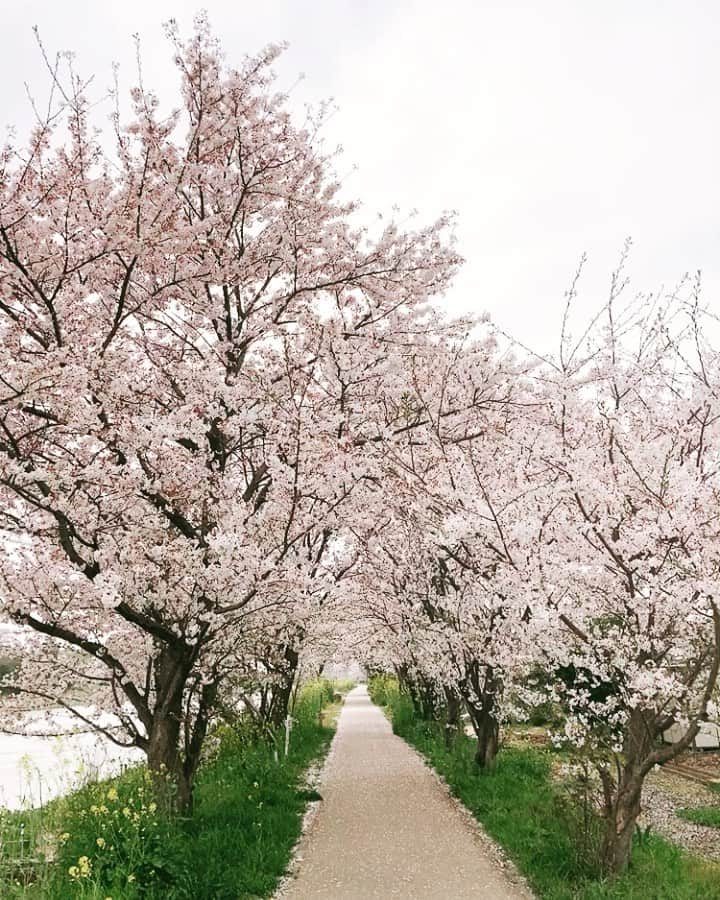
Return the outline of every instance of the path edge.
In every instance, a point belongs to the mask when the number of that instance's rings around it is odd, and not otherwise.
[[[278,881],[275,891],[270,895],[269,900],[281,900],[289,887],[296,879],[302,860],[299,856],[300,849],[305,839],[311,830],[316,818],[323,800],[313,800],[308,803],[302,818],[300,834],[292,849],[290,859],[285,871]],[[301,784],[306,790],[316,790],[322,795],[320,790],[325,782],[330,766],[334,757],[340,728],[340,718],[345,708],[347,694],[337,716],[335,731],[328,750],[323,759],[314,761],[305,772]]]
[[[502,846],[487,832],[485,828],[468,807],[453,792],[449,784],[445,779],[419,750],[401,736],[392,731],[394,736],[405,744],[437,781],[443,792],[465,821],[492,863],[502,872],[512,886],[518,888],[526,894],[526,900],[538,900],[528,880]],[[392,728],[392,721],[385,708],[379,707],[386,716]]]

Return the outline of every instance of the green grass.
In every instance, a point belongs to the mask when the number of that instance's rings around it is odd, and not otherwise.
[[[709,827],[720,828],[720,806],[713,806],[709,807],[689,808],[678,810],[678,816],[692,822]]]
[[[259,743],[247,749],[226,740],[214,762],[203,770],[198,786],[197,808],[187,833],[187,851],[194,861],[194,870],[180,896],[193,900],[235,900],[241,897],[270,896],[287,866],[292,848],[300,835],[302,815],[310,798],[309,793],[302,785],[302,775],[311,763],[326,751],[334,731],[327,719],[319,725],[319,713],[332,697],[313,685],[301,695],[294,712],[296,723],[291,733],[290,754],[276,763],[266,743]]]
[[[386,679],[378,685],[371,684],[371,695],[375,701],[383,700],[393,721],[394,730],[419,750],[445,780],[452,791],[476,817],[516,863],[541,900],[720,900],[720,866],[689,855],[652,833],[636,841],[629,871],[613,882],[601,879],[591,854],[579,852],[575,838],[579,816],[549,776],[553,754],[548,750],[532,748],[511,748],[501,751],[495,772],[482,775],[473,765],[473,741],[460,735],[449,750],[437,725],[416,719],[409,698],[399,692],[394,681]]]
[[[152,785],[145,767],[132,768],[119,777],[89,785],[38,810],[16,812],[0,811],[0,898],[31,898],[35,900],[140,900],[236,900],[270,896],[285,871],[300,832],[303,812],[314,794],[303,786],[303,775],[310,764],[324,755],[334,732],[334,715],[340,707],[332,704],[337,688],[329,681],[308,684],[299,694],[293,711],[294,721],[287,758],[283,752],[284,734],[275,743],[252,736],[246,727],[219,729],[214,739],[216,749],[197,774],[194,815],[184,821],[161,816],[153,801]]]

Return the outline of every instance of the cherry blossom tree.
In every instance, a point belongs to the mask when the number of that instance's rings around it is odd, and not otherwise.
[[[606,316],[587,353],[566,343],[555,374],[545,373],[548,401],[543,443],[537,444],[535,469],[553,469],[556,477],[538,504],[538,580],[548,601],[538,634],[556,677],[556,695],[569,711],[565,738],[590,754],[600,775],[606,830],[601,859],[607,872],[618,872],[627,864],[645,778],[654,767],[672,759],[691,745],[702,723],[713,711],[712,697],[720,664],[720,608],[718,604],[718,470],[720,431],[717,372],[718,355],[702,332],[703,316],[695,300],[689,306],[677,295],[665,304],[620,304],[619,280],[615,278]],[[674,721],[682,726],[675,742],[663,745],[658,741]]]
[[[565,324],[556,364],[508,351],[473,322],[447,322],[431,303],[445,291],[458,265],[448,216],[416,231],[362,227],[357,204],[342,200],[332,157],[322,150],[323,110],[299,124],[272,83],[276,46],[229,68],[203,17],[188,41],[168,27],[180,82],[180,108],[166,116],[143,83],[133,90],[130,122],[113,113],[111,140],[94,130],[87,84],[51,63],[53,97],[25,147],[5,146],[0,157],[0,532],[6,549],[0,561],[0,611],[24,657],[2,702],[5,728],[24,728],[29,710],[61,707],[117,744],[142,748],[152,770],[169,772],[180,810],[191,810],[193,781],[211,719],[245,703],[271,728],[284,720],[299,672],[345,647],[399,673],[424,709],[457,727],[462,705],[476,732],[478,765],[493,766],[508,686],[540,660],[567,715],[565,739],[591,756],[598,772],[607,827],[602,856],[607,872],[626,866],[646,774],[690,746],[712,707],[720,666],[719,536],[720,384],[715,322],[694,296],[623,306],[617,277],[604,315],[573,344]],[[658,742],[673,722],[682,732],[672,744]]]
[[[526,638],[529,618],[526,583],[533,533],[526,516],[526,498],[532,490],[525,475],[532,444],[534,410],[538,407],[525,371],[526,366],[501,353],[494,339],[450,342],[442,355],[436,348],[430,365],[423,371],[416,365],[411,397],[414,410],[422,410],[424,428],[413,430],[405,445],[395,444],[387,451],[393,467],[406,486],[364,544],[370,567],[364,594],[370,598],[369,613],[392,637],[385,639],[386,652],[422,710],[431,715],[444,714],[449,728],[458,728],[461,705],[466,709],[477,738],[476,762],[482,768],[492,768],[498,750],[500,722],[504,713],[504,687],[511,675],[527,664]]]
[[[340,187],[319,141],[322,118],[295,125],[285,97],[273,91],[271,65],[280,48],[271,46],[236,69],[228,68],[204,18],[186,43],[169,27],[180,83],[180,109],[162,117],[157,97],[141,85],[133,91],[132,121],[123,126],[115,113],[112,151],[92,127],[86,85],[52,66],[55,107],[34,129],[27,147],[5,147],[0,163],[0,523],[7,548],[1,567],[3,616],[26,630],[25,656],[9,706],[60,704],[116,742],[141,747],[154,771],[165,767],[177,785],[179,806],[188,810],[204,737],[227,680],[247,671],[247,659],[263,630],[289,648],[316,601],[334,590],[344,564],[341,531],[358,515],[369,516],[375,492],[364,489],[376,476],[387,434],[371,407],[380,386],[392,382],[409,346],[426,340],[436,321],[425,304],[445,289],[458,263],[444,219],[413,233],[390,224],[375,236],[355,223],[357,205],[339,200]],[[118,729],[101,726],[99,711],[116,715]]]

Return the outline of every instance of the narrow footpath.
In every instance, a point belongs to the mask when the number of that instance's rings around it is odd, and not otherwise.
[[[394,735],[383,712],[372,704],[363,685],[350,692],[338,722],[338,730],[320,789],[323,801],[300,845],[296,865],[296,876],[279,895],[284,900],[384,900],[391,897],[423,900],[529,900],[531,894],[504,871],[489,844],[414,751],[403,740]]]

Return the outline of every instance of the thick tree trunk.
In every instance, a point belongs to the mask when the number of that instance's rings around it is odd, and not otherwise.
[[[653,751],[655,732],[651,724],[656,721],[653,712],[637,708],[631,714],[624,734],[622,757],[623,762],[616,780],[608,769],[601,769],[600,774],[603,786],[606,824],[601,853],[602,870],[609,875],[618,875],[626,868],[630,858],[633,837],[641,807],[642,792],[646,771],[645,763]]]
[[[475,727],[477,743],[474,759],[478,768],[488,771],[494,769],[499,748],[499,723],[492,713],[484,710]]]
[[[148,754],[148,765],[152,773],[163,774],[170,774],[176,772],[178,765],[180,725],[179,717],[154,719],[149,739]]]
[[[285,721],[288,714],[299,661],[299,654],[293,647],[288,645],[284,651],[284,662],[279,682],[273,689],[272,700],[269,709],[268,724],[276,728],[281,727]]]
[[[626,868],[630,858],[633,836],[635,832],[637,820],[641,810],[641,800],[643,777],[629,778],[618,790],[612,807],[608,812],[605,834],[603,840],[601,854],[603,871],[610,875],[618,875]]]
[[[497,695],[502,686],[490,666],[485,667],[474,661],[468,670],[468,684],[463,692],[465,702],[477,740],[477,745],[474,760],[479,769],[489,771],[494,768],[499,750],[500,736],[500,727],[497,715]]]
[[[176,713],[161,717],[155,716],[150,730],[147,756],[149,769],[153,779],[157,801],[165,811],[171,813],[176,810],[183,811],[180,795],[180,780],[181,770],[179,753],[180,731],[180,709]],[[184,801],[187,802],[187,788],[184,792]]]
[[[445,686],[443,690],[445,695],[445,742],[447,747],[450,748],[461,728],[462,700],[455,688]]]
[[[428,680],[422,679],[421,686],[422,694],[423,716],[426,720],[435,721],[440,721],[442,718],[442,705],[439,701],[439,699],[435,684]]]
[[[148,737],[148,766],[153,776],[159,803],[169,812],[189,813],[192,805],[192,772],[189,778],[184,772],[180,746],[183,723],[183,700],[190,666],[182,653],[171,647],[165,647],[160,651],[155,668],[155,687],[156,701]]]

